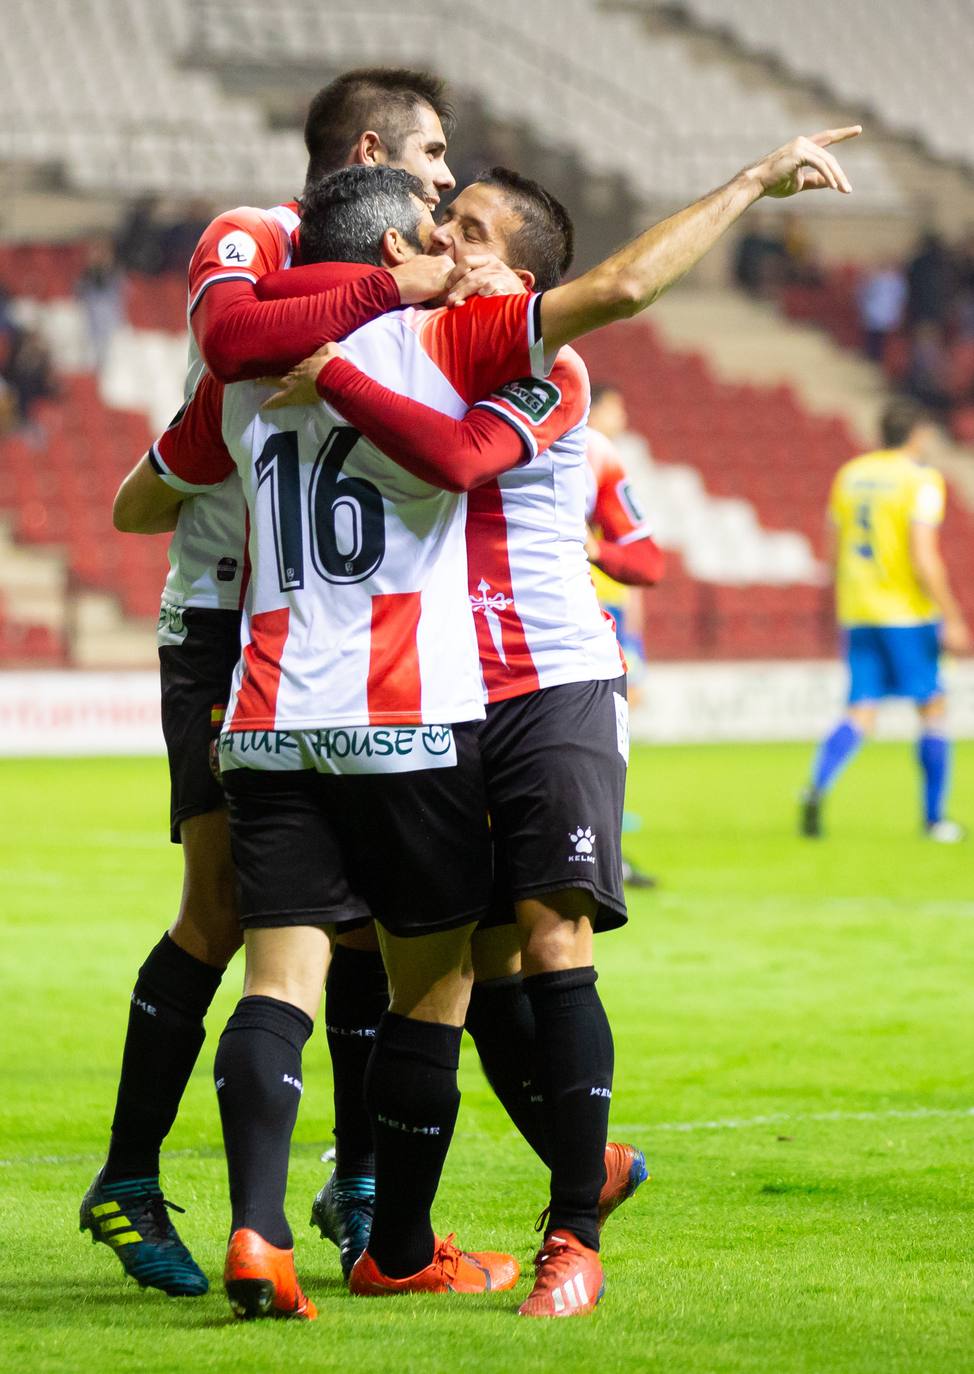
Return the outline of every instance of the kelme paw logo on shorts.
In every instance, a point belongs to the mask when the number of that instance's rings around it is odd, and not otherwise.
[[[580,825],[575,832],[569,832],[569,839],[575,850],[574,854],[569,855],[569,862],[585,862],[594,864],[595,860],[593,852],[596,837],[590,826],[583,829]]]

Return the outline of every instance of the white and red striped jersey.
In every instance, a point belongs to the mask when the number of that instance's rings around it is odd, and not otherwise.
[[[244,591],[246,508],[239,477],[234,470],[224,482],[182,502],[169,550],[170,568],[162,595],[163,608],[240,609]],[[189,266],[189,315],[208,287],[216,282],[230,280],[256,281],[260,276],[290,266],[299,219],[295,205],[287,204],[264,210],[244,206],[217,217],[202,235]],[[206,370],[191,330],[184,396],[188,401]],[[170,642],[169,619],[164,613],[160,619],[160,642]]]
[[[271,390],[259,382],[223,386],[206,374],[176,423],[155,444],[149,458],[164,481],[191,494],[223,481],[236,465],[250,518],[249,552],[252,569],[242,632],[243,656],[235,674],[225,726],[226,730],[303,730],[338,726],[448,724],[483,717],[483,696],[477,646],[466,588],[465,497],[429,485],[394,463],[324,403],[262,413],[259,407]],[[380,318],[352,333],[342,346],[351,362],[383,384],[458,419],[474,401],[519,376],[544,375],[543,343],[537,335],[535,296],[472,299],[462,310],[400,311]]]
[[[585,550],[587,491],[586,428],[590,392],[586,366],[572,348],[563,348],[547,378],[514,382],[483,403],[514,425],[529,447],[530,461],[469,493],[467,536],[470,604],[473,608],[487,701],[494,702],[563,683],[616,678],[625,670],[611,620],[599,607]]]

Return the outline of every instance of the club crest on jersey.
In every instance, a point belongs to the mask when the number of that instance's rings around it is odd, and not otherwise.
[[[537,379],[525,379],[512,382],[500,388],[497,394],[535,426],[541,423],[561,401],[561,390],[550,381]]]
[[[252,263],[257,253],[257,245],[251,235],[241,230],[235,230],[223,237],[218,243],[218,253],[221,263],[229,267],[246,267]]]

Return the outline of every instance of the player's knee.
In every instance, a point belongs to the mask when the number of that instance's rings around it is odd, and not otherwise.
[[[518,902],[518,922],[521,935],[523,972],[527,975],[589,965],[592,961],[592,944],[593,922],[597,904],[593,896],[584,890],[569,889],[563,892],[550,894],[541,899]]]
[[[472,941],[474,980],[479,982],[515,976],[521,970],[521,950],[519,934],[515,924],[485,929],[476,933]]]

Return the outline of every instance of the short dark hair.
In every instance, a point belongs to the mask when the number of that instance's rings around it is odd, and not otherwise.
[[[907,443],[914,430],[922,425],[931,423],[931,414],[917,401],[908,397],[897,397],[888,404],[883,411],[880,420],[880,433],[884,448],[898,448]]]
[[[357,68],[341,75],[317,93],[311,102],[305,122],[304,136],[309,158],[306,180],[309,185],[323,176],[344,166],[357,139],[366,129],[373,129],[382,139],[391,158],[395,160],[401,152],[418,105],[425,104],[433,109],[447,132],[452,131],[455,118],[444,81],[430,73],[402,68]]]
[[[300,257],[306,263],[329,261],[382,265],[382,239],[387,229],[394,226],[418,250],[423,249],[417,228],[425,207],[423,186],[418,178],[402,170],[383,165],[373,166],[355,165],[330,173],[307,188],[302,199],[302,217],[300,231]]]
[[[564,206],[537,182],[501,166],[495,166],[485,170],[475,178],[476,184],[494,186],[503,191],[510,207],[521,217],[522,224],[510,237],[507,244],[510,266],[528,270],[534,275],[536,289],[543,291],[556,286],[569,268],[574,256],[574,227],[570,216]]]

